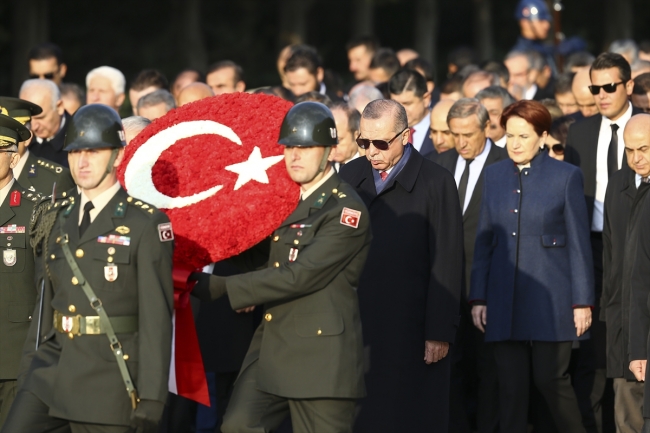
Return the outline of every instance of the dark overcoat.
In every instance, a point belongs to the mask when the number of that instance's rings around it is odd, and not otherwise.
[[[72,121],[72,116],[68,113],[64,111],[65,124],[55,135],[50,141],[39,143],[35,135],[33,137],[29,147],[30,153],[32,153],[36,156],[44,158],[54,162],[64,167],[69,167],[67,152],[63,150],[65,143],[65,137],[67,128]]]
[[[459,317],[459,302],[462,279],[463,243],[462,220],[455,181],[448,171],[423,157],[417,152],[411,152],[409,159],[393,180],[377,195],[371,164],[366,158],[359,158],[341,168],[341,176],[355,188],[369,209],[374,238],[359,287],[359,295],[365,345],[370,354],[366,380],[368,396],[362,403],[354,432],[447,432],[449,412],[449,384],[450,366],[449,357],[428,366],[423,361],[425,340],[454,342]]]
[[[636,251],[637,240],[636,221],[638,217],[640,199],[646,195],[648,188],[643,188],[638,195],[635,180],[635,174],[629,167],[625,166],[609,179],[605,200],[603,236],[603,289],[601,297],[601,308],[600,319],[607,324],[606,339],[607,373],[608,377],[634,380],[634,376],[628,368],[628,349],[630,301],[630,274]]]
[[[579,169],[569,164],[552,159],[546,152],[540,152],[531,162],[530,168],[519,169],[510,158],[490,166],[485,169],[485,185],[476,242],[471,282],[470,301],[484,301],[487,305],[486,341],[528,340],[543,341],[568,341],[577,339],[573,315],[573,306],[594,306],[594,283],[592,257],[590,248],[588,219],[583,194],[582,175]],[[588,338],[588,333],[579,338]]]

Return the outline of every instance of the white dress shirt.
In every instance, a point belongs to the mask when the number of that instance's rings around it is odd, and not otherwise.
[[[26,163],[27,159],[29,155],[29,151],[30,150],[26,149],[25,154],[21,156],[17,165],[13,169],[13,174],[15,178],[19,178],[22,171]]]
[[[0,189],[0,205],[2,205],[9,193],[15,181],[15,178],[12,178],[7,185]]]
[[[611,124],[614,123],[618,125],[617,135],[618,137],[617,161],[617,168],[620,169],[624,155],[625,146],[623,133],[626,125],[632,115],[632,105],[628,102],[628,107],[624,114],[614,122],[604,116],[602,116],[597,145],[596,188],[591,231],[602,232],[604,220],[604,201],[609,177],[608,173],[607,158],[609,144],[612,137]]]
[[[535,83],[524,92],[523,99],[526,100],[533,100],[534,97],[538,89],[538,87]]]
[[[415,131],[413,135],[412,142],[413,147],[419,152],[422,148],[423,142],[429,133],[430,123],[430,116],[428,110],[427,113],[421,121],[412,127]]]
[[[89,212],[90,216],[91,222],[92,223],[101,211],[110,201],[119,190],[121,186],[119,182],[115,182],[115,184],[99,195],[92,200],[89,200],[88,198],[82,190],[81,197],[79,209],[79,214],[78,225],[81,225],[84,213],[84,207],[88,201],[93,201],[94,208]]]
[[[472,197],[474,189],[484,166],[491,147],[491,140],[488,139],[483,150],[472,162],[469,166],[469,176],[465,198],[465,203],[462,204],[464,213]],[[454,176],[458,188],[463,173],[465,169],[466,163],[465,159],[459,154],[457,161]]]
[[[495,145],[501,148],[505,148],[506,146],[506,136],[504,133],[504,136],[500,139],[496,141],[494,141]]]

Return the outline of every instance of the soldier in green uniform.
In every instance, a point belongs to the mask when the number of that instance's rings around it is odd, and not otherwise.
[[[39,196],[34,192],[25,190],[13,177],[12,170],[19,161],[18,151],[18,142],[26,140],[32,135],[20,122],[0,114],[0,247],[2,258],[0,265],[0,429],[7,416],[16,392],[16,381],[22,349],[26,339],[36,299],[36,290],[33,279],[34,269],[34,259],[27,239],[33,207]]]
[[[21,158],[13,170],[15,177],[22,186],[44,195],[51,195],[53,188],[53,183],[57,184],[56,191],[68,193],[75,185],[69,169],[44,158],[38,157],[29,151],[28,147],[32,139],[31,133],[28,138],[18,143],[18,154]],[[0,96],[0,113],[13,118],[30,130],[32,117],[39,114],[43,111],[40,106],[18,98]]]
[[[166,402],[171,351],[173,295],[172,272],[173,231],[166,215],[124,191],[117,180],[116,169],[123,159],[125,142],[121,119],[110,107],[93,103],[78,110],[67,129],[66,144],[71,169],[81,191],[62,201],[42,204],[33,215],[40,222],[32,233],[45,270],[43,295],[37,305],[22,359],[18,393],[2,432],[83,432],[90,433],[155,432]]]
[[[362,335],[356,290],[372,239],[367,209],[352,187],[342,181],[335,172],[330,161],[331,146],[337,144],[335,123],[331,111],[321,103],[304,102],[293,106],[284,119],[279,142],[285,146],[285,162],[288,173],[301,187],[301,203],[273,234],[268,268],[254,272],[228,277],[194,274],[198,282],[193,293],[203,300],[213,300],[227,294],[232,308],[238,310],[251,306],[265,304],[264,317],[254,336],[238,378],[221,428],[222,432],[266,432],[275,430],[290,412],[294,433],[352,432],[356,400],[364,396]]]

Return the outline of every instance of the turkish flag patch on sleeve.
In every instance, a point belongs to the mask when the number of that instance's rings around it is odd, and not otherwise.
[[[342,211],[340,222],[342,224],[356,229],[359,225],[360,216],[362,212],[345,207],[344,207]]]
[[[163,223],[165,224],[160,224],[158,225],[159,237],[161,242],[165,242],[174,240],[174,236],[171,223]]]

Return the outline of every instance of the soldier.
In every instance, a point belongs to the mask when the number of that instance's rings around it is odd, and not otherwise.
[[[38,198],[36,193],[24,189],[13,177],[12,170],[19,162],[18,148],[17,143],[30,139],[30,131],[19,122],[7,116],[0,115],[0,248],[2,252],[2,264],[0,264],[0,419],[0,429],[6,418],[16,392],[16,384],[21,352],[29,328],[36,297],[36,292],[33,281],[34,267],[34,259],[29,248],[27,233],[33,206]]]
[[[18,98],[4,97],[0,96],[0,112],[13,118],[23,124],[30,132],[30,136],[25,140],[18,143],[18,154],[21,158],[13,170],[14,176],[20,184],[29,189],[45,195],[51,194],[55,181],[59,192],[68,191],[75,186],[69,169],[44,158],[38,157],[28,150],[33,134],[31,130],[31,117],[39,114],[43,111],[40,106]]]
[[[238,310],[251,306],[265,304],[264,317],[254,336],[238,378],[221,428],[222,432],[273,432],[290,412],[294,432],[352,432],[356,399],[364,396],[362,339],[356,290],[371,242],[371,235],[367,209],[353,189],[338,177],[331,165],[331,146],[337,144],[335,121],[329,109],[321,103],[304,102],[294,106],[287,114],[282,124],[279,143],[285,146],[285,164],[290,177],[300,185],[302,200],[296,209],[273,234],[268,268],[250,273],[227,277],[204,274],[193,274],[199,282],[193,293],[203,300],[213,300],[227,294],[232,308]]]
[[[2,433],[22,432],[155,432],[166,401],[171,348],[173,292],[171,272],[173,233],[168,218],[150,205],[128,195],[117,181],[116,169],[123,159],[125,142],[121,121],[116,112],[104,105],[94,104],[79,108],[68,126],[65,145],[73,175],[79,184],[79,192],[65,200],[46,205],[44,214],[35,213],[40,221],[34,232],[33,244],[41,244],[41,254],[44,288],[35,312],[21,363],[18,392]]]

